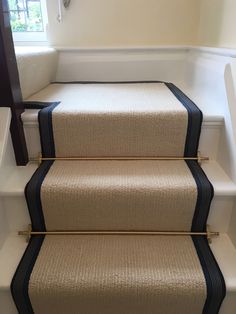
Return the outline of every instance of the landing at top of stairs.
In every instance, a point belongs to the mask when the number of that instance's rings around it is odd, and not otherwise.
[[[122,110],[126,112],[129,108],[140,112],[145,111],[154,112],[156,109],[158,104],[165,102],[165,110],[167,109],[166,104],[176,104],[177,99],[173,97],[169,91],[163,88],[163,84],[157,83],[138,83],[118,84],[110,83],[102,84],[60,83],[54,83],[49,85],[45,88],[26,99],[26,101],[35,101],[50,102],[59,101],[69,107],[70,104],[74,104],[75,99],[84,101],[84,103],[87,107],[87,111],[91,106],[91,99],[93,99],[93,110],[94,108],[94,96],[96,99],[96,103],[104,105],[98,109],[103,112],[109,109],[109,104],[115,104],[117,110]],[[216,110],[207,101],[201,106],[197,103],[198,106],[202,111],[204,115],[204,121],[213,121],[222,122],[223,118],[221,114],[216,112]],[[37,122],[37,116],[33,113],[31,120],[34,118]],[[29,113],[23,115],[26,120]],[[120,101],[120,97],[122,97],[122,102]],[[158,97],[157,94],[157,87],[158,89]]]
[[[69,89],[69,93],[60,93],[57,89],[47,98],[44,90],[38,99],[35,94],[34,100],[38,106],[37,101],[52,101],[56,104],[41,111],[39,117],[41,124],[41,131],[43,130],[47,143],[43,144],[43,154],[48,156],[55,151],[56,156],[184,156],[192,156],[197,153],[197,149],[202,119],[202,113],[192,101],[174,85],[170,83],[150,82],[141,83],[71,84],[61,87]],[[52,85],[52,90],[56,86]]]

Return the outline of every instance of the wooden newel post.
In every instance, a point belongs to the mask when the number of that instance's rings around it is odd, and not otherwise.
[[[0,107],[10,107],[12,112],[11,131],[12,140],[16,159],[17,165],[25,165],[28,161],[28,155],[24,133],[23,126],[21,119],[21,114],[24,110],[18,72],[11,29],[10,25],[10,21],[8,5],[8,0],[0,0]]]

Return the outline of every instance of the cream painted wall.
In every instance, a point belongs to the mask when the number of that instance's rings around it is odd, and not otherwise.
[[[200,5],[200,0],[72,0],[70,8],[63,13],[63,21],[59,24],[56,19],[57,11],[57,0],[47,0],[49,24],[49,38],[51,43],[56,46],[89,47],[108,47],[131,46],[175,45],[195,44],[198,36],[198,28]]]
[[[199,30],[199,34],[198,41],[199,45],[219,47],[236,48],[236,0],[201,0],[200,17]]]

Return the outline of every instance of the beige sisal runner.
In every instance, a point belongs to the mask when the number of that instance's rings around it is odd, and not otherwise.
[[[53,84],[46,89],[33,96],[34,100],[54,101],[58,99],[61,103],[53,110],[52,120],[55,149],[56,156],[183,156],[185,147],[186,136],[188,121],[188,113],[186,109],[178,99],[172,93],[165,84],[159,83],[138,83],[134,84],[69,84],[65,85]]]
[[[190,231],[197,200],[197,186],[189,168],[184,161],[59,161],[55,161],[51,167],[43,182],[41,189],[41,199],[45,222],[47,230],[172,230],[181,230]]]
[[[199,236],[103,235],[33,236],[21,261],[12,282],[12,294],[20,314],[217,314],[225,295],[225,282],[204,235]],[[34,231],[102,230],[107,231],[184,231],[201,232],[206,230],[206,223],[213,194],[213,188],[197,161],[55,161],[47,160],[42,163],[27,185],[25,193]],[[190,99],[171,83],[86,84],[55,84],[38,93],[34,100],[59,101],[52,104],[44,103],[39,118],[43,157],[78,156],[196,156],[203,114]]]
[[[201,314],[206,298],[206,286],[203,272],[194,247],[191,237],[187,237],[125,236],[50,236],[46,236],[30,278],[29,287],[29,295],[34,312],[38,314],[176,314]]]

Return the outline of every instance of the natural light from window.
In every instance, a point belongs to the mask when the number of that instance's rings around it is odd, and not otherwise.
[[[8,0],[10,14],[10,18],[11,26],[13,34],[14,41],[26,41],[24,42],[31,41],[29,42],[36,41],[47,41],[46,34],[46,25],[47,21],[46,4],[45,0]]]

